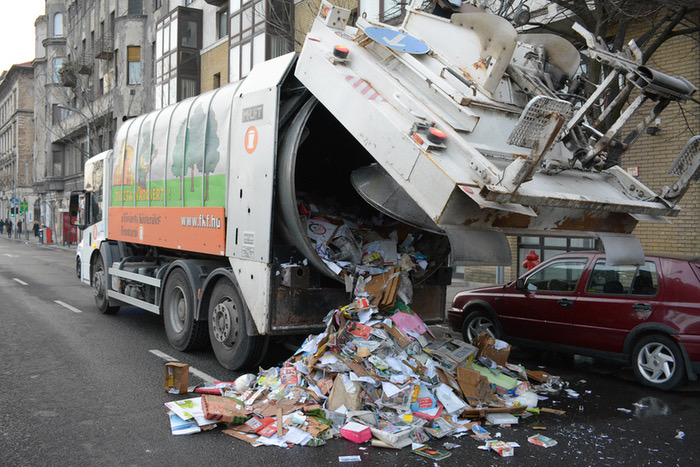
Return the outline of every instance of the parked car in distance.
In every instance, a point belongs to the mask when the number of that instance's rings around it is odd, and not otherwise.
[[[524,347],[535,347],[615,360],[631,365],[641,384],[665,390],[677,387],[687,377],[695,381],[700,370],[700,257],[647,256],[643,266],[607,266],[604,254],[599,252],[581,253],[561,254],[544,262],[510,284],[464,291],[456,294],[448,313],[449,323],[453,330],[462,332],[464,340],[469,342],[482,331]]]

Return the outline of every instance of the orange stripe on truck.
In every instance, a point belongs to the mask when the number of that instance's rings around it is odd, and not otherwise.
[[[108,239],[156,246],[179,250],[184,250],[216,255],[224,255],[225,245],[225,211],[223,207],[109,207]]]

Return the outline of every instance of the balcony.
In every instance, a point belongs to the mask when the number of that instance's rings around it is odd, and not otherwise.
[[[205,0],[206,3],[218,7],[228,3],[228,0]]]
[[[108,60],[112,58],[114,54],[114,43],[113,38],[109,35],[105,34],[96,40],[94,48],[94,57],[97,59]]]

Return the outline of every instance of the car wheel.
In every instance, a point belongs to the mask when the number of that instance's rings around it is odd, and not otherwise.
[[[500,337],[500,334],[497,322],[493,319],[491,315],[486,312],[477,310],[468,313],[463,323],[462,331],[462,335],[465,342],[472,342],[480,333],[485,331],[492,337],[496,338]]]
[[[638,341],[632,352],[632,362],[635,375],[643,385],[669,391],[681,384],[684,378],[685,368],[683,355],[679,347],[673,339],[664,335],[648,335]]]

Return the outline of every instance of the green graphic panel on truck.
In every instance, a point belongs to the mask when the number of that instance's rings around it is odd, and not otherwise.
[[[211,175],[207,174],[203,176],[195,176],[192,180],[186,176],[182,183],[179,179],[167,180],[167,186],[163,180],[153,181],[147,184],[148,189],[137,186],[112,186],[111,206],[149,206],[149,201],[151,206],[183,206],[181,193],[183,183],[187,192],[184,206],[193,207],[200,206],[225,207],[225,198],[226,178],[225,174]],[[202,201],[208,193],[208,197],[203,205]]]

